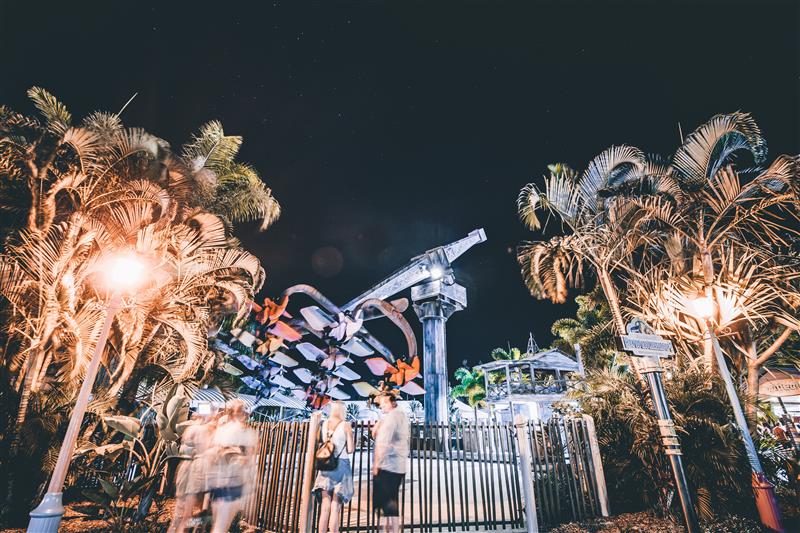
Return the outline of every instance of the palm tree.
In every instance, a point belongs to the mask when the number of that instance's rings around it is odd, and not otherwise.
[[[790,253],[793,238],[799,234],[791,224],[798,219],[797,157],[781,156],[766,168],[741,166],[734,157],[745,153],[757,166],[765,162],[766,154],[765,143],[756,124],[748,114],[734,113],[715,117],[688,136],[673,158],[671,166],[662,168],[662,179],[678,184],[670,193],[652,194],[641,189],[629,198],[628,208],[642,218],[639,227],[645,231],[650,245],[645,250],[644,270],[627,272],[630,311],[658,325],[664,334],[672,335],[689,352],[703,335],[705,324],[692,314],[691,299],[699,293],[713,299],[718,311],[714,321],[717,332],[730,348],[729,355],[740,353],[744,359],[741,366],[747,377],[749,394],[755,398],[758,393],[758,375],[761,367],[800,326],[796,316],[800,301],[796,285],[798,258]],[[709,352],[705,362],[712,368]]]
[[[0,188],[0,207],[7,213],[25,213],[7,233],[6,245],[0,261],[0,292],[8,302],[7,344],[18,349],[4,352],[5,361],[12,372],[20,398],[16,427],[24,420],[29,396],[46,382],[68,389],[79,381],[96,338],[105,296],[93,282],[104,258],[118,249],[134,250],[150,259],[154,267],[149,285],[138,294],[134,304],[117,315],[103,361],[102,390],[112,397],[141,369],[151,368],[175,381],[188,380],[215,362],[206,342],[211,322],[210,311],[221,299],[243,305],[261,286],[264,273],[255,257],[241,249],[227,231],[231,222],[260,218],[264,228],[279,215],[279,206],[253,169],[235,161],[242,138],[225,135],[218,122],[207,123],[179,155],[172,152],[166,142],[138,129],[125,129],[117,115],[96,112],[74,127],[71,115],[61,103],[43,89],[33,88],[28,93],[44,118],[40,121],[0,107],[0,172],[4,186]]]
[[[476,421],[477,419],[477,409],[485,407],[486,392],[483,373],[482,371],[474,371],[464,367],[457,369],[454,373],[454,378],[460,382],[450,390],[450,395],[452,399],[465,398],[468,405],[474,409]]]
[[[499,347],[492,350],[490,354],[493,360],[498,361],[505,360],[514,361],[522,359],[524,355],[520,349],[515,347],[506,349]]]
[[[798,306],[795,288],[775,272],[797,270],[797,260],[784,252],[791,245],[789,235],[798,233],[786,221],[798,219],[797,157],[781,156],[765,169],[757,167],[766,161],[766,147],[758,127],[747,113],[718,115],[689,135],[669,163],[645,157],[641,151],[627,146],[612,147],[593,160],[580,178],[565,165],[553,165],[543,191],[532,184],[524,187],[517,202],[522,220],[532,229],[542,228],[536,212],[543,209],[559,217],[570,233],[522,247],[519,254],[524,277],[534,296],[564,302],[568,287],[580,284],[586,264],[591,266],[606,297],[618,335],[624,331],[623,313],[630,313],[663,324],[670,321],[662,316],[669,304],[655,302],[653,296],[665,280],[689,276],[693,289],[687,298],[700,291],[708,296],[735,293],[732,281],[744,277],[773,288],[780,296],[767,314],[757,316],[755,307],[739,307],[734,349],[747,354],[751,392],[756,391],[758,370],[798,325],[793,317]],[[687,351],[692,352],[691,337],[685,339],[686,327],[679,331],[664,326],[661,332],[675,336]],[[746,257],[754,269],[747,274],[725,266]],[[734,163],[747,153],[755,168],[739,168]],[[787,328],[776,337],[772,334],[777,323]],[[759,352],[763,337],[774,339]],[[701,324],[691,320],[689,325],[701,333]],[[729,303],[717,300],[720,310]]]
[[[601,368],[615,363],[618,357],[610,309],[603,296],[602,289],[598,286],[588,294],[576,296],[575,301],[578,305],[575,318],[564,318],[556,320],[551,327],[551,332],[555,337],[552,346],[568,354],[575,355],[575,346],[580,345],[582,359],[588,368]]]
[[[631,218],[625,203],[617,200],[627,184],[635,180],[644,180],[658,173],[659,165],[648,161],[640,150],[624,145],[609,148],[593,159],[580,178],[574,170],[563,164],[549,165],[550,176],[545,179],[545,187],[542,191],[534,184],[529,184],[522,189],[518,198],[518,209],[521,220],[530,230],[540,230],[543,225],[537,213],[540,209],[558,217],[570,233],[555,236],[548,240],[524,244],[519,250],[518,256],[524,279],[534,298],[547,298],[556,303],[565,303],[568,288],[581,286],[584,276],[584,268],[590,265],[608,301],[617,333],[623,333],[625,326],[620,303],[620,291],[614,278],[615,274],[621,271],[635,270],[635,251],[645,244],[640,233],[631,230],[636,228],[636,220]],[[653,180],[653,186],[657,188],[669,188],[672,184]]]

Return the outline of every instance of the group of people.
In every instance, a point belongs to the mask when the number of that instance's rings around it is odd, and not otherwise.
[[[228,531],[237,513],[242,510],[251,491],[256,476],[255,453],[258,439],[254,430],[247,425],[247,413],[242,400],[230,400],[222,412],[204,415],[195,414],[182,435],[179,464],[176,473],[176,502],[169,533],[182,533],[198,521],[198,516],[211,511],[212,520],[211,533],[223,533]],[[396,396],[387,393],[375,399],[383,418],[371,429],[374,440],[373,479],[373,508],[381,512],[386,533],[398,533],[401,528],[399,512],[399,491],[405,476],[409,454],[410,423],[404,411],[398,408]],[[353,428],[346,420],[345,404],[335,400],[329,404],[329,413],[321,428],[322,440],[331,442],[336,462],[335,468],[317,473],[313,490],[320,497],[319,533],[338,533],[340,510],[353,496],[352,458],[355,448]]]
[[[399,515],[399,492],[406,473],[410,441],[410,422],[404,411],[398,408],[396,396],[386,393],[374,399],[383,414],[381,420],[371,429],[374,440],[374,456],[372,464],[373,486],[373,508],[381,512],[385,533],[398,533],[401,529],[401,519]],[[337,459],[336,466],[333,470],[318,471],[313,490],[321,499],[318,533],[338,533],[341,506],[350,501],[353,495],[352,458],[355,448],[352,426],[345,420],[345,405],[339,401],[330,403],[329,417],[321,424],[322,441],[330,441],[333,445],[333,454]]]
[[[224,411],[205,415],[195,414],[182,435],[180,451],[180,461],[176,473],[176,500],[172,523],[169,528],[170,533],[181,533],[196,519],[195,514],[211,510],[212,518],[211,533],[223,533],[228,531],[235,516],[244,506],[245,500],[251,489],[255,476],[255,452],[257,437],[255,431],[246,424],[247,414],[244,403],[240,400],[232,400],[227,403]]]

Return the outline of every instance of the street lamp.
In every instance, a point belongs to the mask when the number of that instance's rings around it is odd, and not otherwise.
[[[27,529],[28,533],[57,533],[64,511],[62,503],[62,489],[71,460],[100,362],[116,312],[122,308],[122,295],[138,287],[145,277],[146,264],[134,254],[123,253],[111,256],[100,265],[103,270],[104,284],[111,290],[111,296],[106,306],[106,316],[90,362],[78,395],[47,491],[41,502],[30,514],[31,518]]]
[[[747,455],[753,472],[752,485],[757,507],[761,521],[766,526],[775,531],[783,532],[780,510],[778,506],[773,487],[766,477],[757,454],[756,449],[748,428],[747,423],[717,337],[714,331],[713,321],[716,311],[716,305],[713,299],[702,295],[691,302],[691,306],[695,316],[702,319],[705,323],[704,342],[712,346],[714,356],[734,413],[735,419],[743,439]]]

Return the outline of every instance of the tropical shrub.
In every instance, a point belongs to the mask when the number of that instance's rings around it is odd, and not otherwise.
[[[585,389],[573,393],[583,411],[591,415],[595,420],[612,507],[618,511],[633,511],[648,507],[680,513],[669,463],[661,445],[656,416],[650,406],[649,391],[631,374],[614,367],[588,372]],[[707,520],[729,513],[752,515],[753,507],[749,468],[738,431],[732,421],[732,413],[721,382],[696,366],[670,368],[664,379],[665,391],[680,441],[684,466],[699,516]],[[769,453],[764,453],[761,460],[769,460]]]
[[[155,439],[146,439],[142,419],[119,415],[103,417],[103,422],[111,431],[103,444],[98,445],[90,443],[78,449],[75,455],[102,456],[112,461],[120,455],[127,455],[126,468],[135,462],[137,475],[130,481],[126,480],[118,487],[112,478],[100,479],[101,491],[90,491],[85,494],[93,501],[102,505],[110,522],[116,530],[122,529],[126,524],[141,523],[148,514],[160,482],[171,461],[179,457],[179,441],[188,421],[189,401],[185,387],[181,385],[174,385],[155,409]],[[127,468],[118,474],[125,475]]]

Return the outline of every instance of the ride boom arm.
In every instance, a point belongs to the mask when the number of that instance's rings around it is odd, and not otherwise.
[[[485,231],[481,228],[470,232],[466,237],[452,243],[429,250],[411,260],[411,262],[348,303],[341,309],[351,311],[364,301],[371,298],[385,299],[420,282],[431,278],[433,269],[440,268],[443,272],[449,269],[452,262],[476,244],[486,241]]]

